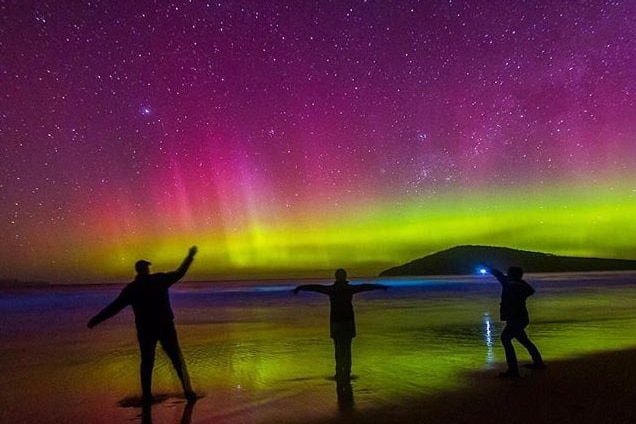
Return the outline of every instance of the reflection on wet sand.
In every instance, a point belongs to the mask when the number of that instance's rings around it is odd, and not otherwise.
[[[355,414],[324,418],[289,420],[286,424],[376,424],[395,423],[408,424],[423,423],[432,424],[465,423],[477,424],[508,423],[522,424],[557,423],[593,424],[604,423],[634,423],[634,412],[633,401],[636,397],[636,385],[632,384],[636,376],[636,368],[630,365],[636,363],[636,348],[621,351],[597,353],[568,359],[551,361],[547,369],[539,372],[522,369],[522,378],[518,380],[494,378],[491,370],[467,372],[464,376],[465,386],[425,394],[412,393],[401,399],[396,399],[388,404],[356,409]],[[275,424],[270,420],[266,424]]]
[[[494,335],[495,333],[493,324],[489,313],[485,312],[483,316],[483,336],[484,342],[486,346],[486,363],[489,367],[493,366],[495,362],[494,345]]]
[[[497,386],[488,391],[497,369],[505,366],[502,346],[498,341],[498,287],[475,280],[462,283],[413,284],[393,287],[387,292],[367,292],[357,305],[357,324],[365,333],[357,339],[352,360],[361,378],[353,381],[353,388],[324,377],[333,375],[333,347],[325,324],[330,308],[323,298],[289,296],[289,290],[261,292],[256,282],[239,294],[219,291],[219,283],[187,286],[174,294],[180,311],[177,327],[196,391],[209,395],[197,402],[195,422],[220,424],[241,422],[258,423],[329,422],[335,417],[369,417],[378,420],[370,411],[389,410],[416,396],[415,407],[439,394],[455,393],[469,384],[479,384],[480,390],[470,391],[470,402],[493,402],[487,396],[496,393]],[[8,389],[0,391],[0,421],[15,424],[39,422],[90,422],[95,424],[141,420],[141,406],[122,408],[117,401],[128,394],[139,396],[138,354],[128,316],[115,317],[103,331],[89,332],[83,328],[84,318],[119,291],[115,287],[60,288],[54,295],[31,290],[12,295],[11,302],[0,303],[0,329],[4,336],[0,349],[0,386]],[[549,368],[545,373],[522,377],[521,385],[558,374],[554,362],[595,352],[634,347],[633,332],[625,330],[636,326],[636,276],[614,276],[595,281],[568,274],[567,279],[539,279],[541,294],[532,304],[532,334],[542,346]],[[153,381],[158,393],[170,394],[162,403],[153,405],[146,422],[170,424],[188,421],[193,415],[182,396],[171,393],[179,382],[167,357],[158,355]],[[485,370],[483,379],[467,382],[466,375]],[[577,379],[588,364],[569,368]],[[303,326],[294,325],[301,313]],[[519,360],[529,360],[522,351]],[[624,366],[626,375],[633,371]],[[433,410],[439,406],[426,403]]]
[[[183,411],[180,422],[180,424],[191,424],[193,411],[196,401],[189,401],[191,402],[186,402]],[[142,406],[141,419],[142,424],[153,424],[152,416],[152,412],[153,404],[145,404]]]
[[[352,410],[354,406],[354,398],[352,385],[350,381],[337,381],[337,398],[339,410],[342,412],[347,412]]]

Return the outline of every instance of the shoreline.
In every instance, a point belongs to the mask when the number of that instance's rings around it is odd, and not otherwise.
[[[323,277],[302,277],[290,279],[281,278],[223,279],[184,279],[174,286],[175,288],[182,287],[194,287],[202,285],[216,284],[220,286],[259,285],[279,285],[285,282],[314,282],[324,284],[331,284],[334,280],[329,276]],[[53,290],[57,289],[98,288],[120,288],[131,282],[131,278],[107,282],[60,282],[38,281],[32,282],[13,280],[9,283],[0,283],[0,290],[15,291],[22,289],[46,289]],[[475,282],[487,282],[489,277],[476,274],[440,274],[438,275],[399,276],[353,276],[350,280],[351,284],[357,284],[369,281],[380,281],[389,282],[394,281],[398,283],[409,280],[413,281],[464,282],[471,280]],[[525,273],[525,279],[532,281],[539,282],[544,279],[550,279],[560,276],[564,277],[581,276],[583,282],[591,278],[632,277],[636,276],[636,270],[612,270],[608,271],[589,271],[579,272],[575,271],[559,272],[531,272]]]

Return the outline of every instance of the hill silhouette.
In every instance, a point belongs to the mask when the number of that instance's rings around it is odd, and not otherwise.
[[[402,265],[391,268],[381,272],[380,276],[452,275],[467,275],[476,273],[479,265],[486,264],[504,270],[511,266],[521,266],[525,272],[581,272],[604,271],[619,271],[636,270],[636,260],[592,258],[561,256],[545,253],[513,249],[504,247],[478,246],[465,245],[467,246],[458,246],[423,257]]]

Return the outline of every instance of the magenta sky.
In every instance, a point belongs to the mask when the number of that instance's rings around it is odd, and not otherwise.
[[[636,257],[635,195],[636,143],[636,3],[628,1],[194,1],[190,2],[110,1],[70,2],[0,1],[0,229],[4,239],[0,248],[0,277],[78,281],[118,278],[131,274],[131,264],[142,255],[165,267],[176,266],[190,244],[200,245],[201,253],[194,277],[320,275],[340,265],[366,275],[455,244],[483,243],[581,255]]]

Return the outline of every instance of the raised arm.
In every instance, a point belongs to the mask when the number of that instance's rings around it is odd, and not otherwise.
[[[366,283],[368,284],[363,284],[351,285],[352,289],[353,287],[354,293],[365,292],[363,291],[382,290],[387,290],[388,286],[380,284],[370,284]]]
[[[185,275],[190,266],[193,261],[194,257],[198,251],[198,249],[196,246],[192,246],[189,250],[188,254],[181,264],[177,270],[168,273],[170,281],[170,285],[173,285]]]
[[[117,298],[103,309],[97,314],[89,320],[87,324],[88,328],[93,328],[93,327],[117,314],[119,312],[130,303],[127,297],[123,291]]]
[[[492,275],[498,280],[501,285],[505,285],[508,284],[508,280],[506,276],[499,270],[490,266],[486,265],[483,267]]]
[[[329,290],[330,290],[329,286],[327,286],[316,284],[309,284],[305,285],[301,285],[297,286],[293,291],[295,295],[296,294],[300,291],[309,291],[316,292],[324,294],[329,294]]]

